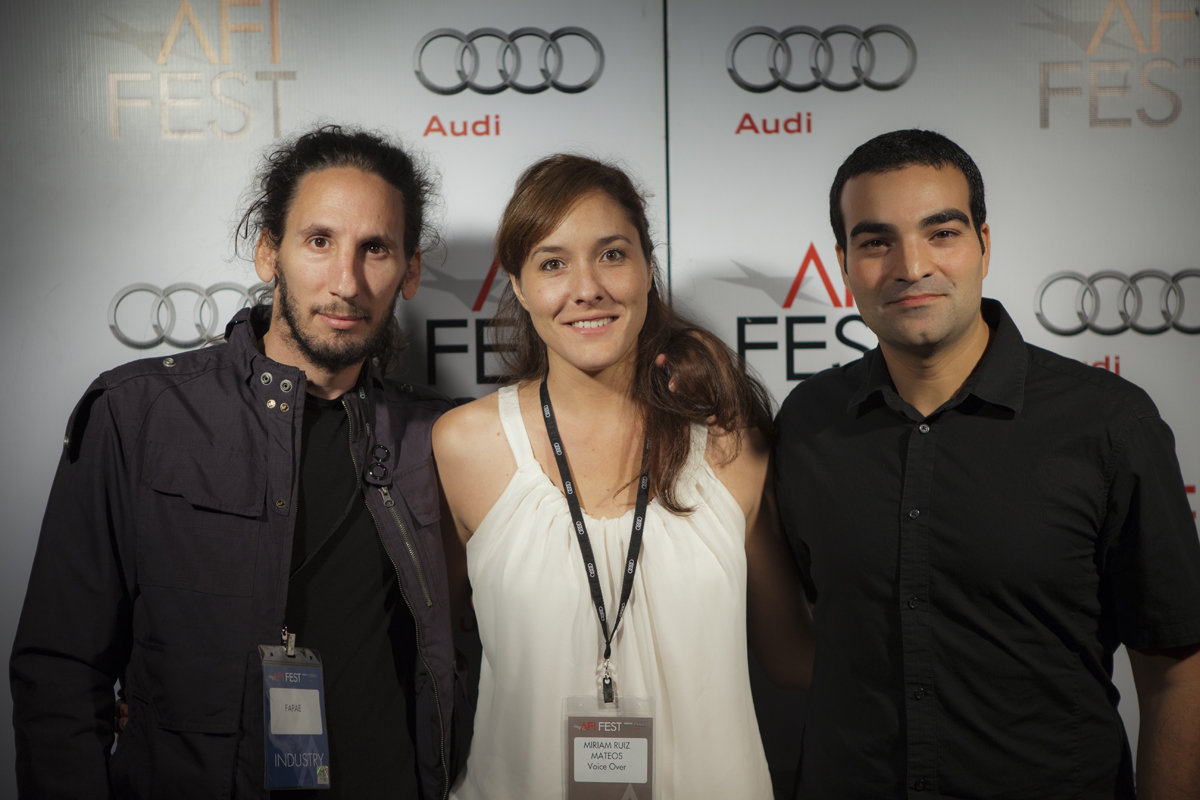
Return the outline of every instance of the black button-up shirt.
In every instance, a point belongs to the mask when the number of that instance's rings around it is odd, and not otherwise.
[[[808,705],[798,797],[1132,797],[1132,764],[1111,678],[1113,652],[1119,643],[1148,650],[1200,642],[1200,548],[1169,431],[1146,393],[1116,376],[1026,344],[999,302],[984,300],[984,317],[995,332],[985,355],[959,394],[925,418],[896,394],[880,351],[807,379],[791,393],[779,413],[778,492],[784,523],[815,601],[816,665]]]

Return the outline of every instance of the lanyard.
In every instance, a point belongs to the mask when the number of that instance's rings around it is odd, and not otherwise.
[[[540,396],[547,433],[553,448],[588,578],[592,598],[605,640],[602,686],[604,703],[612,703],[615,699],[610,663],[611,645],[633,587],[633,581],[639,554],[649,494],[649,474],[645,471],[640,477],[633,524],[622,584],[620,601],[611,632],[608,627],[603,597],[594,556],[562,442],[555,419],[545,377],[540,384]]]

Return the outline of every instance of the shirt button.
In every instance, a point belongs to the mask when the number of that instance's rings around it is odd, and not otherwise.
[[[269,409],[274,409],[277,403],[275,399],[268,399],[265,406]]]
[[[260,374],[260,382],[265,386],[269,386],[273,381],[273,376],[270,372],[265,372]]]
[[[912,595],[907,599],[906,603],[909,609],[916,609],[920,603],[920,599],[917,595]]]
[[[931,428],[927,423],[921,423],[918,427],[918,431],[923,434],[930,432]]]
[[[282,499],[277,499],[275,502],[276,507],[281,510],[285,509],[287,505],[286,500]]]
[[[280,383],[280,390],[285,393],[289,393],[293,387],[292,381],[285,379]]]
[[[912,697],[917,700],[921,700],[928,696],[928,691],[927,687],[923,686],[919,686],[912,692]]]
[[[908,511],[908,517],[915,520],[919,517],[920,513],[919,509],[912,509]]]
[[[919,777],[912,783],[912,789],[916,791],[925,791],[929,786],[929,781],[923,777]]]

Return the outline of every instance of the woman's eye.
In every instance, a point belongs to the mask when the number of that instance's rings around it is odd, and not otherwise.
[[[540,269],[544,271],[551,271],[563,268],[563,263],[560,259],[554,258],[556,259],[549,259],[545,261],[540,265]]]

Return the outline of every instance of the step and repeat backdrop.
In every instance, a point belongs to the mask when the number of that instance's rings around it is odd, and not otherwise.
[[[440,175],[439,243],[429,251],[419,293],[398,310],[408,336],[407,377],[465,398],[493,390],[496,366],[487,327],[505,281],[492,264],[495,222],[521,169],[545,154],[570,150],[620,162],[649,193],[657,256],[674,301],[723,336],[765,380],[778,403],[804,377],[875,346],[840,275],[828,221],[827,194],[836,167],[857,144],[887,129],[924,126],[948,134],[976,158],[986,181],[994,253],[984,292],[1003,301],[1028,340],[1136,381],[1148,390],[1173,428],[1193,508],[1200,474],[1200,258],[1192,238],[1200,221],[1200,3],[1195,0],[1044,0],[1002,3],[931,0],[796,2],[697,0],[533,0],[416,2],[287,0],[60,0],[15,6],[0,30],[4,121],[0,136],[3,217],[9,224],[2,249],[3,411],[0,439],[6,474],[0,488],[0,644],[7,657],[67,415],[93,376],[116,363],[197,346],[258,292],[252,265],[235,253],[233,232],[258,160],[276,139],[325,121],[359,125],[397,135]],[[13,792],[11,730],[0,725],[0,795]],[[1123,713],[1137,735],[1132,682],[1120,664]],[[764,721],[790,736],[785,713]],[[10,718],[10,699],[2,692],[0,719]]]

